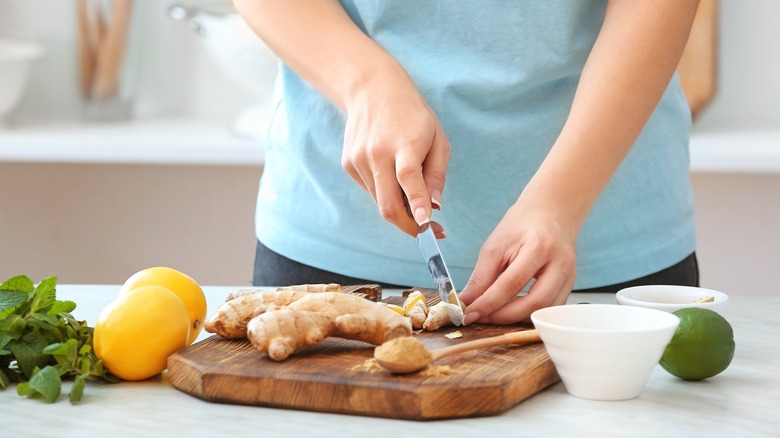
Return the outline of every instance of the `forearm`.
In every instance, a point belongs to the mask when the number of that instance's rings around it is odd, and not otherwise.
[[[236,8],[247,23],[284,62],[337,105],[344,108],[364,90],[388,82],[387,78],[406,80],[406,76],[401,66],[378,45],[364,34],[352,21],[337,0],[233,0]]]
[[[658,0],[650,1],[612,0],[608,3],[604,23],[582,73],[569,116],[557,140],[543,164],[522,195],[519,202],[541,204],[544,210],[559,215],[555,218],[569,229],[578,231],[599,195],[636,140],[664,92],[675,70],[685,46],[698,2],[694,0]]]

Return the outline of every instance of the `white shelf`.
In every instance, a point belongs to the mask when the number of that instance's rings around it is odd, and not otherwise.
[[[776,130],[752,130],[694,133],[691,138],[690,147],[691,173],[780,173],[780,129]]]
[[[228,165],[253,166],[262,165],[264,158],[263,145],[260,140],[239,138],[231,133],[229,123],[187,118],[175,118],[156,120],[142,120],[120,123],[88,124],[72,122],[27,124],[0,132],[0,162],[71,163],[104,164],[170,164],[193,165]]]
[[[230,133],[229,123],[189,118],[174,118],[157,120],[141,120],[119,124],[47,123],[31,124],[0,132],[0,162],[143,164],[221,165],[255,166],[264,164],[263,142],[256,139],[242,139]],[[780,173],[780,129],[774,130],[733,131],[694,133],[691,139],[691,173]]]

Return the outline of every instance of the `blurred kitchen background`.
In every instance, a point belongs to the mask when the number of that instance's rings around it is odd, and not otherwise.
[[[164,265],[185,271],[203,285],[250,285],[255,244],[253,221],[255,196],[263,162],[262,137],[269,115],[276,60],[266,47],[251,35],[226,1],[180,0],[0,0],[0,279],[23,273],[36,280],[57,274],[60,283],[119,284],[142,268]],[[780,294],[772,273],[780,266],[780,2],[774,0],[728,1],[702,0],[708,16],[699,20],[699,54],[688,57],[688,88],[698,95],[691,156],[691,177],[697,197],[698,252],[703,286],[734,294]],[[111,99],[96,98],[95,83],[99,67],[85,78],[83,65],[93,65],[79,48],[88,47],[93,35],[108,35],[125,21],[129,26],[102,60],[120,55]],[[105,27],[96,30],[88,9],[80,22],[81,6],[103,5]],[[133,8],[123,18],[110,16],[124,2]]]

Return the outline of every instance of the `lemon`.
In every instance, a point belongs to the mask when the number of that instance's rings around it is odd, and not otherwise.
[[[157,375],[167,368],[167,357],[188,345],[190,323],[188,311],[181,299],[173,292],[160,286],[147,286],[119,296],[103,309],[95,325],[93,335],[93,346],[95,354],[114,375],[125,380],[142,380]]]
[[[190,335],[188,341],[188,345],[195,341],[202,329],[202,325],[207,315],[207,304],[204,292],[199,284],[192,278],[184,273],[169,267],[152,267],[140,271],[132,275],[123,285],[119,293],[121,295],[146,286],[162,286],[175,293],[183,302],[188,311],[190,322]]]
[[[684,308],[673,313],[680,318],[680,323],[670,342],[667,346],[660,361],[660,365],[672,375],[687,380],[700,380],[715,376],[725,370],[730,364],[734,355],[735,347],[732,328],[728,321],[718,313],[708,309],[698,308]]]

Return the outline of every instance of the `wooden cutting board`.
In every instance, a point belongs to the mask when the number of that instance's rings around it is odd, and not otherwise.
[[[229,340],[215,335],[188,347],[168,359],[168,377],[173,386],[182,391],[207,401],[403,419],[422,420],[493,415],[500,414],[560,379],[542,344],[498,347],[464,353],[443,358],[436,365],[449,367],[449,374],[423,373],[395,375],[385,371],[366,371],[362,365],[373,356],[374,346],[357,341],[329,338],[319,345],[305,348],[283,362],[275,362],[253,348],[247,339]],[[448,327],[435,332],[421,332],[415,335],[429,348],[438,348],[475,339],[531,328],[527,326],[502,326],[474,325],[464,328]],[[460,330],[463,337],[449,340],[443,335]],[[385,302],[398,302],[404,298],[390,297]],[[431,297],[431,305],[439,299]]]

